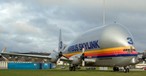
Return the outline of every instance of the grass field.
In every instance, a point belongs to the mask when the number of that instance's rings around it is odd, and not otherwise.
[[[132,71],[129,73],[120,72],[106,71],[92,70],[81,70],[75,71],[61,70],[0,70],[0,76],[144,76],[146,75],[146,71]]]

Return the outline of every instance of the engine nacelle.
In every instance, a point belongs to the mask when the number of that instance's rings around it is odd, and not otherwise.
[[[54,52],[50,54],[49,57],[50,58],[52,59],[48,60],[53,63],[56,63],[58,59],[58,54]]]
[[[77,64],[81,64],[81,60],[82,61],[80,57],[81,57],[81,54],[77,54],[77,55],[72,56],[68,59],[71,60],[72,60],[72,64],[79,65]]]

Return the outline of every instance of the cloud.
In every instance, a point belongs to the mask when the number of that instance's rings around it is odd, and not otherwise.
[[[104,0],[30,0],[1,0],[0,3],[0,48],[2,48],[6,45],[8,47],[8,51],[17,51],[22,52],[31,51],[44,52],[48,52],[52,50],[57,48],[58,44],[59,29],[62,29],[63,39],[67,44],[68,44],[80,34],[83,33],[88,30],[99,26],[102,26],[102,12],[103,8],[102,1]],[[145,32],[146,16],[145,6],[146,1],[144,0],[106,0],[106,22],[107,24],[112,23],[115,21],[124,25],[130,30],[133,35],[134,36],[137,49],[141,51],[145,50],[146,49],[142,46],[145,46],[145,41],[146,37],[142,35],[144,35],[146,31]]]
[[[137,12],[137,11],[144,12],[144,11],[146,12],[145,10],[142,9],[145,9],[146,5],[145,5],[145,2],[146,2],[145,0],[124,0],[124,1],[123,0],[107,0],[106,3],[108,7],[107,8],[109,7],[111,9],[112,8],[114,10],[120,11],[120,12],[123,11],[123,12],[127,12],[128,11],[130,12],[131,11],[131,12],[134,12],[134,11]],[[131,10],[129,11],[129,10]],[[121,10],[121,11],[120,10]]]
[[[15,31],[13,32],[18,32],[16,33],[20,32],[19,33],[24,35],[25,34],[40,34],[41,32],[42,31],[38,28],[33,26],[26,22],[23,22],[19,21],[21,22],[17,21],[19,22],[16,21],[15,23],[10,26],[9,27]]]
[[[60,5],[58,6],[63,5],[65,5],[70,6],[68,5],[75,6],[88,6],[86,5],[93,6],[98,5],[102,3],[102,0],[89,0],[91,1],[87,0],[58,0],[60,1],[56,0],[37,0],[38,2],[44,5],[50,5],[48,6],[52,5],[50,6],[54,5],[52,6],[56,5],[54,6],[58,5],[56,6]]]

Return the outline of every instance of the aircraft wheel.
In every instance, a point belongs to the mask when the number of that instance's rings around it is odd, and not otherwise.
[[[69,67],[69,70],[72,71],[76,71],[76,65],[71,64]]]
[[[119,71],[119,67],[116,67],[116,71]]]
[[[73,65],[71,63],[69,66],[69,71],[73,71]]]
[[[116,67],[113,67],[113,71],[116,71]]]
[[[129,68],[127,68],[127,72],[129,72]]]
[[[76,71],[76,67],[74,65],[73,67],[73,71]]]
[[[127,69],[124,69],[124,72],[127,73]]]
[[[129,67],[124,67],[124,71],[125,73],[129,72]]]
[[[119,68],[117,67],[113,67],[113,71],[119,71]]]
[[[71,67],[69,67],[69,71],[72,71],[74,69]]]

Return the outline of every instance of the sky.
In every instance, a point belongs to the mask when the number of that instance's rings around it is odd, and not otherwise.
[[[97,27],[103,26],[102,22],[103,0],[0,0],[0,49],[7,48],[7,51],[12,52],[50,52],[58,47],[58,43],[59,29],[62,29],[63,43],[68,44],[74,39],[82,33],[83,33],[90,29]],[[115,21],[127,27],[132,34],[134,38],[136,50],[140,52],[146,50],[146,9],[146,0],[105,0],[106,12],[106,24],[114,23]]]

